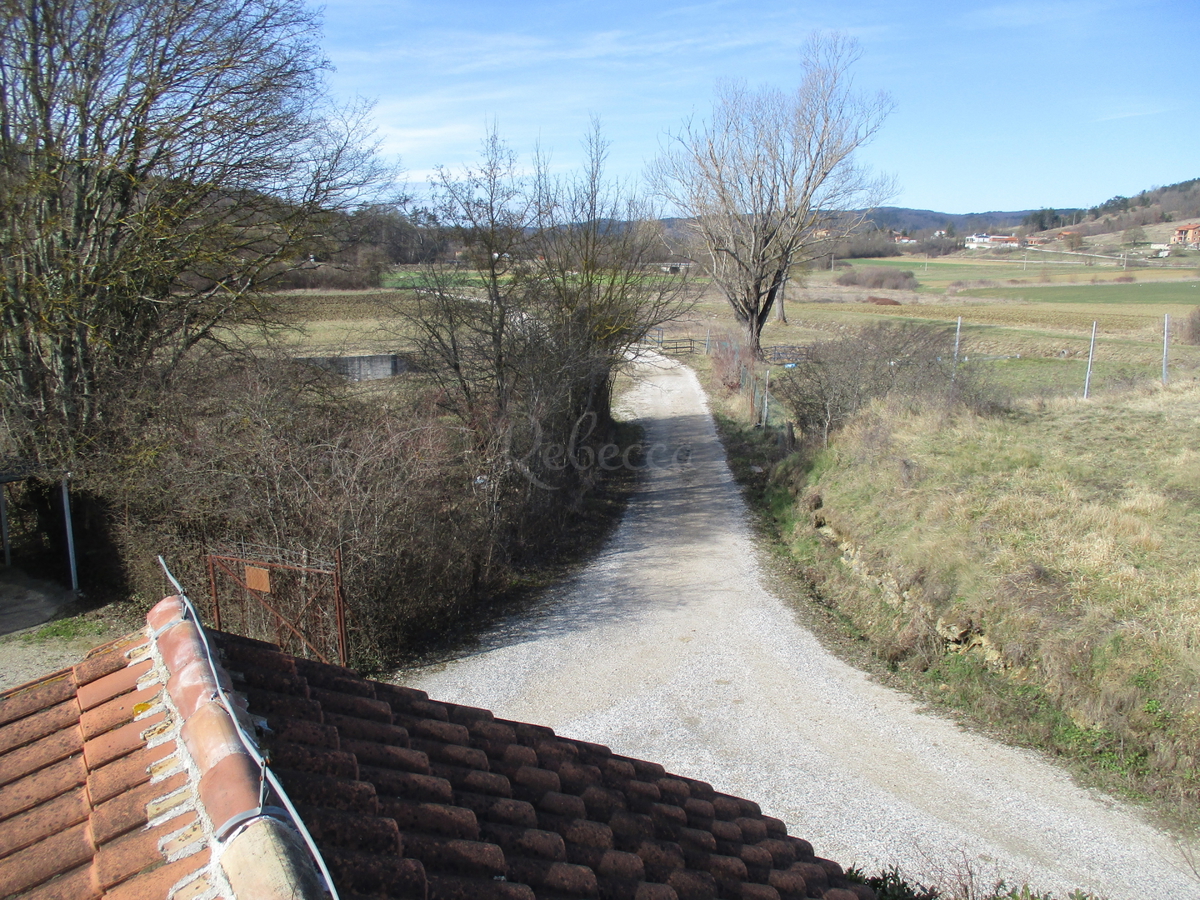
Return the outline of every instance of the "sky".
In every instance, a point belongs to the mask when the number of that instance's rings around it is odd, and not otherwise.
[[[571,168],[583,158],[581,142],[595,117],[610,144],[609,173],[618,178],[639,179],[668,134],[690,116],[705,117],[719,80],[789,88],[799,84],[801,46],[814,31],[843,33],[859,41],[862,56],[852,69],[856,86],[866,92],[887,91],[896,106],[876,138],[857,159],[898,183],[891,205],[956,213],[1092,206],[1107,199],[1200,176],[1200,98],[1196,78],[1200,32],[1200,4],[1105,0],[1017,0],[1006,2],[748,0],[684,3],[665,0],[571,2],[458,0],[326,0],[323,9],[324,49],[334,68],[328,82],[336,97],[374,100],[373,118],[383,153],[402,165],[408,183],[419,189],[439,165],[451,170],[478,161],[482,138],[493,124],[512,149],[527,159],[539,147],[557,169]]]

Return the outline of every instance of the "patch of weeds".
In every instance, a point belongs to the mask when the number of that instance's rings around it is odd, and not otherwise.
[[[28,643],[43,643],[53,640],[71,640],[103,634],[106,630],[105,626],[98,622],[80,617],[73,617],[53,621],[34,631],[27,632],[21,635],[22,640]]]
[[[866,876],[857,870],[852,868],[845,872],[847,880],[865,884],[875,892],[876,900],[939,900],[941,894],[935,889],[916,882],[910,883],[900,872],[897,866],[892,866],[876,875]]]

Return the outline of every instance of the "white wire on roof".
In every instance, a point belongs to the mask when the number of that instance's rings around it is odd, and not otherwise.
[[[283,805],[293,825],[302,837],[324,881],[332,900],[341,900],[331,875],[320,852],[287,793],[270,768],[266,759],[259,751],[255,742],[243,729],[229,697],[224,690],[216,670],[216,665],[203,624],[195,607],[160,555],[158,561],[166,576],[195,623],[220,702],[229,714],[239,739],[250,756],[260,768],[261,776],[271,787]],[[267,814],[275,809],[266,807],[263,803],[264,798],[260,795],[260,808],[251,818]],[[235,822],[235,827],[246,824],[250,819]]]

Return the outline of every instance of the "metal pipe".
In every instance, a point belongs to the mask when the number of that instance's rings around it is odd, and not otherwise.
[[[62,484],[62,495],[68,552],[71,583],[71,589],[74,593],[78,593],[79,588],[74,537],[69,491],[69,484],[70,472],[63,475]]]

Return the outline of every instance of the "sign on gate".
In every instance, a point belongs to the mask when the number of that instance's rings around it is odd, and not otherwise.
[[[340,552],[335,552],[333,560],[312,560],[307,552],[297,553],[274,549],[241,547],[237,553],[210,554],[206,557],[215,625],[217,629],[278,644],[287,654],[348,665],[348,647],[345,607],[342,594]]]

